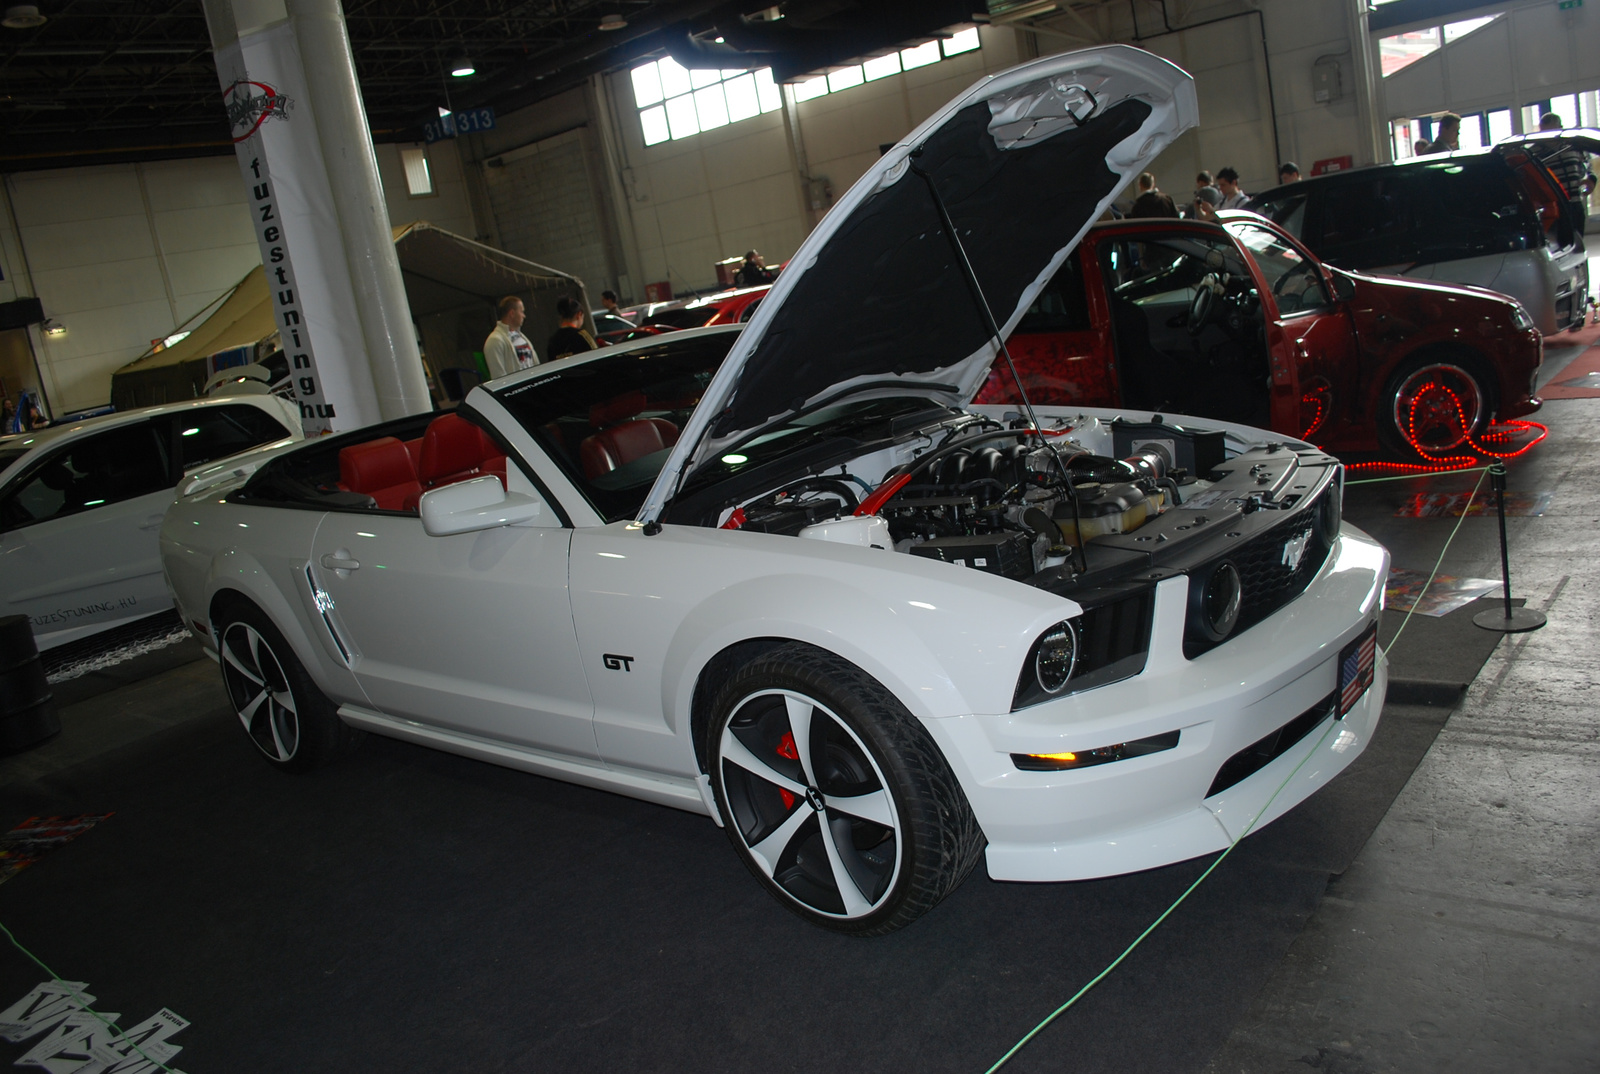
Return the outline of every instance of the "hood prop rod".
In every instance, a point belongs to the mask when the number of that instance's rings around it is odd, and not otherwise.
[[[925,182],[944,229],[952,245],[987,331],[996,342],[1015,384],[1025,413],[1040,447],[1048,451],[1055,463],[1072,504],[1078,537],[1076,545],[1083,571],[1088,572],[1087,556],[1082,534],[1077,494],[1064,463],[1055,449],[1044,437],[1042,427],[1010,354],[1008,347],[945,203],[938,190],[933,176],[919,164],[924,147],[918,146],[909,153],[911,170]]]

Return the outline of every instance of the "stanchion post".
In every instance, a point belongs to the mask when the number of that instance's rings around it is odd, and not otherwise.
[[[1506,633],[1519,633],[1535,630],[1547,624],[1544,613],[1525,607],[1513,609],[1509,576],[1509,562],[1504,503],[1507,484],[1507,469],[1503,463],[1497,462],[1490,467],[1491,487],[1495,494],[1498,519],[1500,551],[1502,567],[1503,610],[1488,609],[1475,615],[1473,621],[1479,628]]]

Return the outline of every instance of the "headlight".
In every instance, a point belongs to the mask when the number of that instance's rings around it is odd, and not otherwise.
[[[1039,687],[1047,694],[1056,695],[1064,691],[1077,667],[1079,650],[1077,630],[1071,621],[1064,621],[1057,624],[1043,635],[1035,647],[1034,670]]]
[[[1224,562],[1211,572],[1200,587],[1198,613],[1200,628],[1211,641],[1220,641],[1228,637],[1237,624],[1242,603],[1242,585],[1237,569],[1230,563]]]
[[[1103,686],[1141,673],[1148,653],[1154,605],[1154,586],[1144,586],[1134,590],[1118,589],[1096,595],[1101,601],[1084,607],[1083,615],[1053,624],[1035,641],[1021,667],[1013,697],[1013,710]]]
[[[1317,510],[1316,522],[1322,541],[1331,547],[1334,541],[1339,537],[1342,518],[1342,489],[1337,481],[1324,492],[1323,500]]]
[[[1522,329],[1533,329],[1535,324],[1531,317],[1519,302],[1512,302],[1512,318],[1515,325]]]

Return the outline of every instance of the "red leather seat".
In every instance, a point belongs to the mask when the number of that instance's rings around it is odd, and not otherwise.
[[[592,479],[642,457],[675,445],[679,430],[672,422],[658,418],[640,418],[607,428],[585,439],[580,446],[580,456],[586,477]]]
[[[408,509],[414,509],[424,491],[494,473],[505,484],[506,457],[492,439],[477,426],[454,414],[445,414],[431,422],[421,440],[421,450],[417,476],[419,483],[418,490],[408,503]]]
[[[418,478],[405,444],[394,437],[385,437],[343,448],[339,452],[340,484],[348,490],[372,496],[381,510],[403,510],[420,488]]]

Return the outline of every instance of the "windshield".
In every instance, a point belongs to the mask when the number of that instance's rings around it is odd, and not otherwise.
[[[734,331],[683,339],[663,335],[663,343],[565,367],[553,365],[548,373],[493,393],[559,466],[607,522],[634,517],[701,396],[738,334]]]

